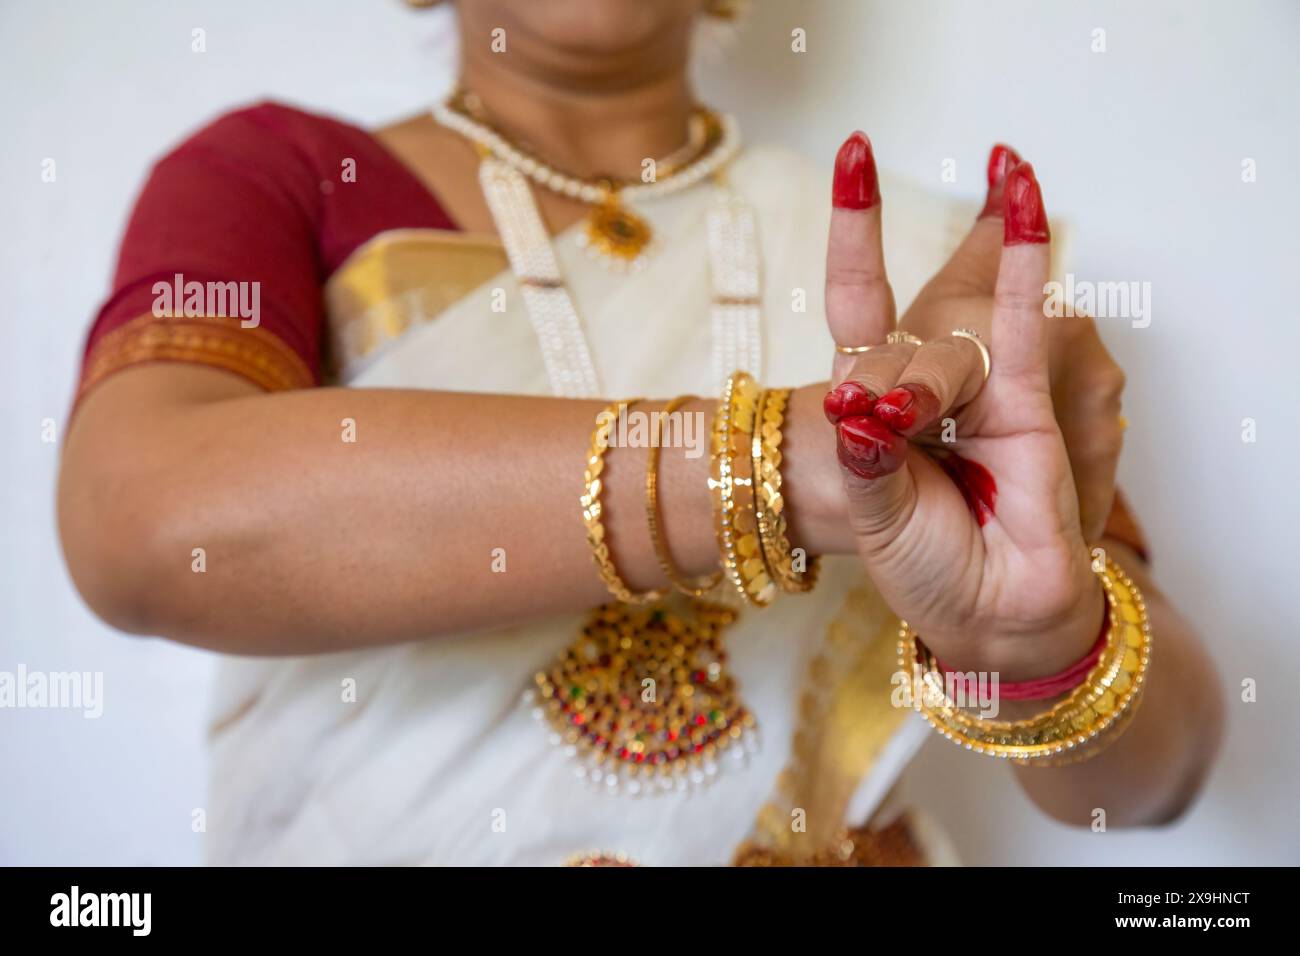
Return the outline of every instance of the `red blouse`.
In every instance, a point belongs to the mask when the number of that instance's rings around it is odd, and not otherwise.
[[[187,139],[155,165],[134,207],[121,246],[111,292],[89,330],[78,395],[121,368],[150,360],[192,361],[224,368],[271,390],[312,386],[320,381],[324,319],[321,287],[354,250],[379,232],[400,228],[458,229],[427,188],[368,132],[346,123],[269,102],[225,114]],[[235,312],[236,289],[257,306],[257,325]],[[217,289],[186,304],[169,293],[179,285],[182,292]],[[220,314],[209,309],[213,302],[226,305]]]

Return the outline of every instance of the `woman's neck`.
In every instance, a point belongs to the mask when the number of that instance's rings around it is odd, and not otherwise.
[[[492,124],[505,135],[549,165],[581,177],[609,176],[622,179],[639,178],[644,159],[666,156],[681,147],[687,139],[689,118],[694,101],[687,75],[685,50],[678,57],[650,59],[659,65],[654,69],[622,71],[620,76],[591,77],[589,82],[576,82],[572,76],[517,69],[518,59],[508,64],[506,56],[476,49],[463,54],[460,81],[464,89],[476,95]]]

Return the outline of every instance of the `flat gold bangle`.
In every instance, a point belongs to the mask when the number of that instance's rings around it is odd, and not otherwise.
[[[643,400],[638,398],[612,403],[598,414],[586,460],[584,475],[584,491],[580,499],[588,544],[600,578],[612,595],[621,602],[629,604],[642,604],[662,599],[669,592],[659,589],[638,593],[630,591],[618,573],[605,540],[605,529],[602,518],[603,508],[600,497],[603,486],[604,455],[609,443],[609,431],[620,410]]]
[[[735,589],[747,603],[760,607],[768,606],[779,591],[770,576],[761,552],[755,515],[750,447],[754,425],[758,388],[751,375],[736,371],[728,378],[714,422],[711,442],[712,458],[709,485],[714,495],[715,522],[724,573]]]
[[[1093,757],[1116,739],[1131,720],[1145,686],[1152,643],[1150,623],[1140,591],[1118,565],[1109,560],[1099,572],[1108,602],[1109,632],[1101,658],[1079,687],[1045,713],[1017,722],[970,717],[948,694],[941,669],[904,621],[900,627],[899,664],[922,692],[913,694],[912,706],[943,736],[966,749],[1032,766],[1053,766]]]
[[[712,590],[720,581],[723,574],[721,570],[696,579],[687,578],[680,573],[672,560],[670,550],[662,532],[657,488],[658,480],[659,447],[662,437],[664,419],[688,402],[696,400],[696,396],[685,395],[672,399],[653,419],[650,447],[647,456],[646,481],[646,508],[647,522],[656,558],[666,577],[679,592],[695,597],[703,596]]]
[[[753,463],[755,510],[761,548],[769,571],[780,589],[788,593],[810,592],[815,583],[818,570],[817,558],[809,559],[804,571],[794,571],[792,549],[788,538],[780,466],[782,459],[781,449],[784,412],[790,393],[789,389],[766,390],[760,395],[751,451]]]

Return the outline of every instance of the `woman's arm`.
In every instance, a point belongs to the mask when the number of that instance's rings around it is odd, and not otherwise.
[[[1015,774],[1023,790],[1044,813],[1066,823],[1092,826],[1096,809],[1104,810],[1106,826],[1148,825],[1172,822],[1187,809],[1212,764],[1221,741],[1224,712],[1222,694],[1213,664],[1190,626],[1157,589],[1142,558],[1127,545],[1107,538],[1102,547],[1120,564],[1143,592],[1155,640],[1151,668],[1138,712],[1122,736],[1101,753],[1083,763],[1057,768],[1016,767]],[[1004,703],[1002,718],[1013,719],[1030,716],[1055,702]]]
[[[601,402],[421,391],[323,388],[268,394],[224,371],[162,362],[119,372],[84,398],[67,439],[59,488],[60,532],[72,577],[92,609],[118,628],[240,654],[301,654],[390,643],[518,623],[538,616],[584,609],[610,599],[595,571],[579,513],[584,457]],[[787,427],[787,485],[794,539],[819,552],[850,549],[832,512],[839,496],[830,430],[820,418],[822,385],[797,391]],[[659,491],[667,541],[685,573],[704,573],[718,563],[708,488],[707,426],[714,402],[698,402],[686,408],[704,415],[703,452],[692,459],[680,448],[662,449]],[[638,590],[662,583],[644,519],[645,448],[612,448],[606,453],[605,522],[611,549],[628,586]],[[194,548],[204,550],[205,571],[192,571]],[[504,550],[505,572],[493,571],[494,548]],[[355,442],[344,442],[344,419],[355,421]]]

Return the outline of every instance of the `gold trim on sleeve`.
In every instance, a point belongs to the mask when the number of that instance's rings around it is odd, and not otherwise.
[[[92,349],[85,365],[78,394],[83,395],[110,375],[128,366],[153,361],[189,362],[223,369],[240,375],[267,391],[278,391],[311,387],[314,383],[313,375],[300,356],[274,334],[261,327],[243,328],[238,318],[216,317],[162,317],[146,314],[133,319],[103,336]]]

